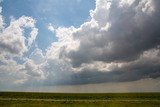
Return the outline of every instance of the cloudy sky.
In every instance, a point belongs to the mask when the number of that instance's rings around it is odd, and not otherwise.
[[[0,91],[38,91],[61,92],[127,92],[160,91],[160,13],[160,0],[46,0],[0,0]]]

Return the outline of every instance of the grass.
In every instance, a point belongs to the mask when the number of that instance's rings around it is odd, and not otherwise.
[[[98,107],[96,106],[103,107],[159,107],[160,105],[160,93],[108,93],[94,94],[96,93],[89,94],[85,94],[65,93],[33,93],[13,92],[0,92],[0,106],[3,107],[47,107]]]

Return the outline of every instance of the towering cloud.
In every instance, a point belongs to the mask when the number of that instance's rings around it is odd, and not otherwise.
[[[73,71],[80,71],[72,74],[79,78],[72,81],[78,81],[84,83],[93,82],[120,81],[127,81],[140,79],[145,78],[156,78],[160,76],[159,58],[160,36],[160,30],[159,32],[160,25],[159,14],[160,10],[159,6],[160,2],[156,0],[126,0],[128,1],[120,0],[97,0],[95,10],[91,10],[90,13],[91,20],[83,24],[78,28],[58,28],[56,33],[59,41],[53,44],[48,50],[48,56],[56,56],[61,60],[71,63]],[[99,74],[99,76],[95,77],[96,74]]]
[[[139,58],[143,53],[145,51],[150,50],[148,49],[158,48],[160,41],[159,22],[160,24],[159,17],[159,10],[157,1],[151,0],[133,1],[126,4],[126,2],[124,5],[123,1],[117,1],[113,0],[112,2],[109,2],[105,0],[98,0],[96,4],[96,9],[93,11],[91,11],[91,16],[92,18],[90,22],[87,22],[80,27],[77,31],[73,33],[73,35],[75,39],[80,41],[80,45],[77,51],[70,51],[68,54],[72,61],[73,66],[77,67],[84,63],[89,63],[95,61],[102,61],[108,63],[113,62],[117,63],[120,62],[124,62],[133,61]]]

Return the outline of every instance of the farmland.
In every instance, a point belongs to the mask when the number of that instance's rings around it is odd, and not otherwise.
[[[40,93],[22,92],[0,92],[0,106],[3,107],[37,107],[35,106],[40,107],[98,107],[96,106],[103,107],[143,107],[159,107],[160,105],[160,93]]]

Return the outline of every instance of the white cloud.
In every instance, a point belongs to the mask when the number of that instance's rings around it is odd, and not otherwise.
[[[64,28],[58,27],[60,28],[56,29],[56,36],[58,37],[58,41],[51,44],[53,45],[47,49],[46,56],[48,58],[54,59],[58,59],[62,57],[64,58],[65,54],[65,52],[68,52],[72,50],[76,50],[78,48],[79,44],[79,42],[78,41],[73,39],[73,31],[74,33],[76,29],[73,27],[68,28]]]
[[[43,75],[43,71],[41,70],[41,66],[34,63],[34,61],[30,59],[28,59],[24,64],[25,68],[23,69],[26,70],[26,74],[30,75],[32,77],[39,77],[43,78],[44,76]]]
[[[47,29],[54,33],[55,31],[55,29],[52,24],[49,24],[47,27],[49,28]]]
[[[135,1],[136,0],[120,0],[119,5],[120,7],[127,6],[131,6]]]
[[[20,70],[24,67],[21,65],[17,64],[17,62],[12,59],[8,59],[4,58],[1,54],[0,61],[4,64],[0,65],[0,75],[1,73],[0,78],[1,78],[0,80],[0,84],[1,86],[6,85],[11,86],[9,85],[23,84],[27,79],[26,75],[24,74],[26,73]],[[18,83],[16,82],[19,81]]]
[[[142,0],[139,4],[137,8],[141,9],[141,11],[148,14],[152,14],[155,10],[154,4],[154,0]]]
[[[37,48],[31,53],[30,58],[31,59],[33,60],[35,64],[40,64],[44,62],[46,58],[45,57],[41,49]]]
[[[9,26],[8,27],[3,29],[3,30],[0,34],[0,48],[1,52],[5,53],[9,54],[7,53],[18,55],[23,55],[24,52],[28,51],[28,47],[30,47],[32,43],[35,39],[38,33],[37,27],[36,29],[35,27],[35,23],[36,21],[30,17],[27,17],[23,16],[21,17],[17,20],[13,20],[11,21]],[[26,39],[26,35],[24,35],[25,28],[30,28],[32,29],[29,39]],[[26,45],[26,41],[28,42],[28,46]]]
[[[11,18],[11,21],[9,25],[4,26],[5,24],[3,20],[3,16],[1,12],[2,12],[2,7],[0,7],[0,79],[0,84],[2,87],[5,86],[9,87],[12,86],[16,85],[23,84],[29,80],[29,74],[34,74],[34,73],[36,69],[37,75],[38,76],[39,74],[42,78],[42,74],[41,71],[38,70],[38,65],[29,65],[33,63],[26,62],[28,58],[27,59],[25,55],[24,57],[24,53],[27,52],[32,45],[35,40],[38,33],[38,29],[35,26],[36,20],[30,17],[22,16],[21,17],[17,19]],[[27,31],[26,33],[26,29],[31,29],[30,35]],[[27,71],[27,69],[29,70],[33,70],[31,71]],[[33,79],[34,77],[36,75],[33,75]],[[26,63],[26,67],[25,65]]]
[[[30,34],[30,37],[28,39],[28,46],[31,47],[33,43],[34,43],[36,38],[38,34],[38,29],[36,28],[32,28],[32,30]]]
[[[2,7],[0,5],[0,32],[2,30],[4,26],[3,17],[1,14],[2,14]],[[1,0],[0,3],[2,2]]]
[[[97,22],[100,27],[102,27],[106,26],[107,22],[108,24],[108,19],[109,17],[108,16],[110,11],[109,10],[111,6],[111,2],[107,0],[96,0],[96,6],[95,10],[91,10],[90,13],[90,14],[92,18],[92,20],[98,21]]]
[[[0,14],[0,30],[2,30],[4,25],[2,16]]]

